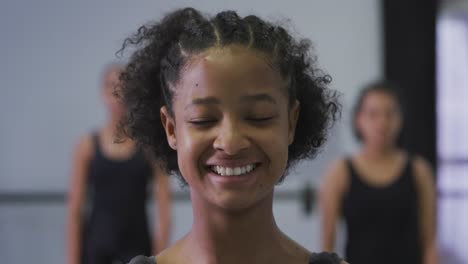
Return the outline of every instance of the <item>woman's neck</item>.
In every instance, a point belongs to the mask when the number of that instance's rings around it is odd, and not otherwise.
[[[363,157],[368,160],[378,161],[379,160],[385,160],[390,158],[394,156],[398,151],[397,147],[392,145],[386,146],[375,146],[368,144],[364,144],[364,145],[360,153],[362,157]]]
[[[212,204],[207,204],[203,197],[195,197],[192,194],[192,200],[194,215],[194,221],[192,229],[186,238],[186,249],[190,251],[189,255],[194,256],[199,256],[199,263],[275,263],[276,254],[283,254],[287,247],[284,236],[277,226],[273,216],[272,205],[273,193],[251,208],[238,212],[227,212],[226,210],[218,208],[214,209]]]
[[[119,152],[132,152],[135,145],[133,141],[129,138],[120,137],[118,130],[119,120],[121,119],[111,117],[103,126],[100,131],[100,135],[102,136],[101,141],[102,139],[104,145],[112,152],[116,151]],[[124,157],[127,154],[123,154]],[[118,144],[114,143],[118,142]]]
[[[107,133],[111,133],[113,136],[116,132],[118,127],[119,121],[120,123],[120,118],[115,116],[110,115],[107,120],[105,124],[104,125],[103,130]]]

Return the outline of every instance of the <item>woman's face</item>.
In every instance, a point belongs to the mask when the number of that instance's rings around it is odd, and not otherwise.
[[[297,102],[290,109],[286,88],[280,75],[267,64],[259,55],[238,46],[233,46],[220,49],[211,49],[193,59],[181,73],[180,81],[173,86],[175,93],[173,100],[173,118],[168,114],[168,110],[163,106],[161,114],[170,146],[177,150],[179,170],[189,185],[192,193],[207,203],[212,204],[224,209],[237,211],[248,208],[270,196],[276,184],[285,171],[288,158],[288,145],[292,143],[299,109]]]
[[[119,79],[120,69],[115,68],[109,71],[104,77],[102,91],[103,99],[108,112],[112,116],[117,118],[121,116],[123,112],[123,106],[119,99],[115,96],[114,91],[116,87],[119,83]]]
[[[387,147],[395,145],[399,133],[401,128],[402,119],[400,109],[394,97],[382,91],[370,91],[364,98],[362,102],[361,108],[356,117],[357,127],[362,137],[364,144],[371,144],[378,147]]]

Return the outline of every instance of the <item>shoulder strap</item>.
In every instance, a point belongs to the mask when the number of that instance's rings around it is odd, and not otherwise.
[[[351,182],[350,183],[350,184],[356,180],[356,177],[357,173],[353,164],[351,157],[347,157],[345,161],[348,169],[349,178]]]
[[[412,154],[410,153],[408,153],[407,155],[406,168],[404,169],[410,170],[408,171],[412,172],[413,162],[414,158]]]
[[[100,140],[99,131],[97,130],[93,132],[92,133],[92,141],[94,146],[93,146],[95,154],[96,155],[100,156],[101,154],[100,144]]]
[[[413,167],[414,163],[414,155],[413,155],[409,153],[407,155],[407,159],[406,163],[405,168],[402,173],[403,173],[402,178],[405,178],[410,180],[414,185],[414,171]]]
[[[312,253],[309,262],[309,264],[339,264],[343,261],[342,260],[336,253],[320,252],[322,253]]]
[[[156,261],[154,256],[152,257],[146,257],[141,255],[139,256],[135,257],[127,264],[156,264]]]

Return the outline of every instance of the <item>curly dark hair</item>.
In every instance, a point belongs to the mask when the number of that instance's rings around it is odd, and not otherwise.
[[[264,54],[288,83],[288,92],[290,104],[297,99],[300,103],[300,111],[294,141],[289,147],[288,169],[299,160],[314,157],[317,152],[326,140],[328,130],[339,114],[341,108],[337,101],[337,93],[327,88],[332,78],[315,67],[316,58],[309,55],[311,45],[308,39],[295,40],[284,27],[265,21],[254,15],[240,17],[235,11],[223,11],[212,17],[205,16],[193,8],[184,8],[168,14],[160,21],[141,26],[135,34],[125,39],[119,54],[131,46],[135,49],[125,70],[120,76],[121,86],[118,92],[126,106],[127,112],[126,117],[122,120],[120,128],[125,135],[133,139],[166,165],[168,172],[180,173],[177,163],[177,154],[167,143],[165,132],[160,119],[160,108],[165,105],[173,115],[172,104],[173,91],[168,87],[177,82],[181,76],[181,70],[191,57],[213,47],[220,47],[237,44]]]
[[[359,130],[356,125],[356,120],[357,116],[361,110],[364,101],[367,96],[368,95],[373,92],[378,92],[383,93],[393,98],[396,103],[400,109],[400,112],[404,113],[403,112],[400,96],[398,92],[400,89],[398,84],[392,81],[388,80],[379,80],[368,83],[361,90],[357,98],[357,100],[353,110],[353,115],[352,122],[353,132],[357,140],[362,141],[362,136]]]

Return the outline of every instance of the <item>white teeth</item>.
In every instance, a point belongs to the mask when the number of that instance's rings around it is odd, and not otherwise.
[[[224,167],[218,166],[220,173],[220,174],[224,176],[225,174],[226,176],[226,169]]]
[[[224,176],[236,176],[245,174],[251,172],[254,168],[255,170],[255,165],[252,164],[240,167],[229,168],[231,167],[213,166],[211,168],[212,170],[219,175]]]

